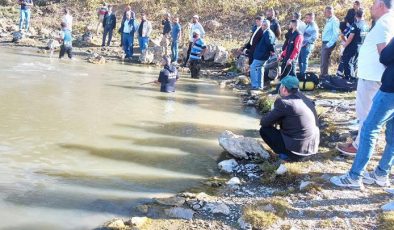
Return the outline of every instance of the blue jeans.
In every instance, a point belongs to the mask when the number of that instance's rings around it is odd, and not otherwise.
[[[171,57],[171,61],[173,62],[177,62],[178,60],[178,51],[179,41],[175,40],[173,42],[172,40],[171,47],[171,53],[172,53]]]
[[[124,57],[127,58],[131,58],[133,55],[133,50],[134,36],[132,34],[128,33],[124,33],[122,34],[123,38],[123,48],[126,56]]]
[[[379,176],[385,176],[390,173],[394,158],[394,93],[386,93],[379,90],[373,99],[373,103],[370,111],[366,119],[363,124],[360,135],[360,142],[356,156],[349,174],[353,180],[357,180],[361,178],[371,157],[374,152],[376,141],[383,126],[386,124],[386,129],[385,133],[386,137],[386,146],[378,166],[375,170],[375,173]]]
[[[314,48],[314,44],[308,44],[304,46],[303,46],[300,51],[299,56],[299,64],[300,74],[303,75],[304,75],[308,67],[309,59],[310,55]]]
[[[30,17],[31,14],[30,9],[25,9],[27,10],[21,10],[20,13],[20,18],[19,29],[22,30],[23,28],[23,23],[25,23],[25,29],[27,33],[29,29]]]
[[[149,37],[139,37],[138,39],[141,52],[141,53],[146,49],[147,49],[149,42]]]
[[[252,88],[261,88],[262,75],[263,75],[264,70],[263,66],[266,61],[264,59],[263,61],[254,59],[251,65],[250,66],[250,70],[251,84]]]

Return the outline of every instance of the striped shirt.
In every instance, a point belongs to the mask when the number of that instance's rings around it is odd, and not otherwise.
[[[194,41],[192,47],[190,55],[190,60],[201,60],[201,56],[202,52],[206,47],[206,45],[204,41],[200,38],[198,38],[198,39]]]

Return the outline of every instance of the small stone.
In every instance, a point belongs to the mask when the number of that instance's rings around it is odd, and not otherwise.
[[[176,196],[175,197],[163,198],[157,198],[156,197],[155,202],[162,205],[171,206],[182,206],[185,202],[186,201],[185,198]]]
[[[177,208],[166,209],[165,212],[169,217],[181,219],[192,220],[194,213],[194,211],[193,210],[184,208],[176,207]]]
[[[285,174],[288,170],[284,164],[281,164],[278,168],[275,173],[277,174],[275,175],[281,175]]]
[[[234,177],[232,178],[228,181],[225,183],[228,185],[232,185],[230,186],[236,185],[240,185],[241,183],[240,179],[238,177]]]
[[[312,182],[308,181],[301,181],[300,187],[299,188],[301,191],[308,187],[311,183],[312,185]]]
[[[131,220],[132,226],[139,228],[140,228],[145,225],[148,219],[147,217],[132,217]]]
[[[222,203],[218,205],[212,208],[214,209],[211,209],[211,212],[214,214],[219,214],[228,215],[230,214],[230,210],[228,206]]]
[[[234,171],[235,167],[239,166],[238,165],[237,161],[233,159],[229,159],[231,160],[227,160],[221,161],[218,165],[219,169],[223,172],[228,173],[232,173]]]
[[[252,225],[244,221],[244,220],[242,217],[237,220],[239,221],[237,221],[241,229],[246,230],[252,230]]]
[[[104,224],[104,227],[108,229],[115,230],[122,229],[126,227],[123,220],[119,219],[114,219],[109,221]]]

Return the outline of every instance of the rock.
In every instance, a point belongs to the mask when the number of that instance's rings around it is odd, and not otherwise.
[[[7,32],[19,32],[19,27],[17,25],[13,24],[11,25],[7,25],[5,29],[6,29]]]
[[[235,62],[237,70],[238,70],[243,73],[247,73],[249,70],[249,61],[248,57],[244,55],[240,55],[236,60],[236,62]]]
[[[214,214],[218,214],[229,215],[230,213],[230,208],[226,205],[224,203],[220,203],[222,204],[219,204],[211,208],[211,212]]]
[[[228,50],[227,52],[224,47],[219,46],[218,48],[217,46],[216,52],[214,58],[214,63],[221,64],[221,65],[225,65],[227,63],[229,56]]]
[[[285,174],[288,170],[284,164],[281,164],[277,169],[275,173],[277,174],[275,175],[281,175]]]
[[[262,207],[262,209],[263,211],[275,213],[276,211],[274,207],[270,204],[268,204]]]
[[[394,188],[392,189],[386,189],[387,192],[393,195],[394,195]]]
[[[206,202],[201,200],[191,200],[187,201],[187,203],[189,206],[190,207],[194,210],[196,210],[196,211],[201,209],[205,206]]]
[[[105,223],[104,226],[107,229],[116,230],[120,230],[125,228],[126,227],[123,220],[119,219],[114,219],[112,220],[111,220]]]
[[[301,181],[299,189],[301,191],[305,189],[310,185],[313,183],[309,181]]]
[[[51,31],[48,29],[41,27],[38,29],[38,34],[42,36],[47,37],[51,34]]]
[[[229,173],[233,172],[235,167],[239,165],[238,164],[236,160],[232,159],[228,160],[225,160],[220,162],[218,165],[219,168],[222,172]]]
[[[192,220],[194,213],[194,211],[190,209],[183,208],[177,207],[169,209],[167,209],[165,211],[166,215],[168,215],[170,217],[175,218],[188,220]]]
[[[241,136],[242,135],[236,135],[230,131],[227,130],[221,134],[218,139],[221,147],[232,155],[236,158],[245,159],[255,159],[255,158],[259,159],[263,158],[264,159],[268,159],[270,155],[263,148],[260,142],[253,138]]]
[[[382,206],[381,209],[384,211],[394,211],[394,201],[392,201]]]
[[[49,39],[47,43],[47,48],[51,50],[54,50],[60,48],[60,44],[57,40],[53,39]]]
[[[204,60],[209,61],[215,60],[214,59],[216,54],[217,48],[217,46],[213,45],[208,45],[205,47],[207,47],[205,52],[203,56],[204,56]]]
[[[12,38],[13,36],[12,42],[18,43],[19,42],[24,38],[24,34],[22,32],[18,31],[12,33]]]
[[[237,220],[239,221],[237,221],[241,229],[246,230],[252,230],[252,225],[244,221],[244,220],[242,217]]]
[[[102,56],[96,53],[94,53],[88,58],[88,62],[94,64],[104,64],[106,63],[106,59]]]
[[[147,214],[149,210],[149,206],[147,205],[138,205],[136,208],[137,211],[144,214]]]
[[[240,185],[241,183],[240,179],[238,177],[234,177],[232,178],[228,181],[225,183],[228,185],[232,185],[230,186],[236,185]]]
[[[185,202],[186,201],[185,198],[176,196],[175,197],[163,198],[158,198],[154,199],[156,203],[163,205],[170,206],[178,206],[176,207],[182,206]]]
[[[219,22],[215,20],[209,20],[205,22],[205,24],[204,28],[208,31],[215,31],[220,27],[221,27],[222,24]]]
[[[142,227],[147,223],[148,219],[147,217],[132,217],[131,220],[131,224],[133,227],[140,228]]]
[[[8,6],[14,3],[13,2],[12,0],[1,0],[0,3],[0,5],[4,6]]]
[[[154,54],[151,49],[147,48],[149,49],[144,50],[139,57],[139,61],[143,64],[149,64],[153,63],[154,59]]]
[[[246,105],[250,106],[254,106],[256,102],[255,100],[248,100],[246,103]]]
[[[247,76],[243,75],[241,75],[237,77],[237,81],[236,79],[237,84],[248,85],[252,82],[250,80]]]

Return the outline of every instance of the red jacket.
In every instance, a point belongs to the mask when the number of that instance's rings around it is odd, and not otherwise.
[[[288,60],[292,60],[296,59],[301,49],[303,40],[303,36],[297,31],[294,31],[290,36],[287,42],[287,44],[285,44],[285,49],[282,51],[281,56],[283,59]]]

